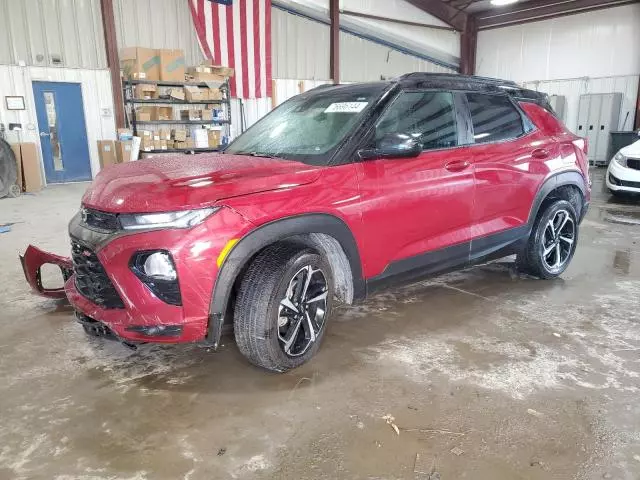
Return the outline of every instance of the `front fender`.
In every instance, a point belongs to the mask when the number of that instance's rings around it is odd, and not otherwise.
[[[23,256],[19,257],[21,262],[25,278],[36,294],[47,298],[62,299],[66,298],[65,288],[47,289],[43,287],[41,277],[41,267],[46,264],[52,264],[59,267],[65,282],[70,278],[73,273],[73,265],[71,259],[43,251],[29,244]]]

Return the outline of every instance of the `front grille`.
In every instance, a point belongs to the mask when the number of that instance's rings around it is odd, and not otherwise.
[[[628,158],[627,161],[627,167],[632,169],[639,170],[640,170],[640,159]]]
[[[614,184],[614,185],[632,188],[636,188],[640,189],[640,182],[627,181],[619,179],[611,174],[609,174],[609,179],[610,183]]]
[[[72,239],[72,257],[74,268],[76,289],[84,296],[101,307],[108,309],[120,308],[124,308],[124,304],[107,275],[96,254],[89,248]]]
[[[81,213],[82,223],[89,228],[104,233],[111,233],[120,229],[120,225],[116,214],[105,212],[95,210],[83,207]]]

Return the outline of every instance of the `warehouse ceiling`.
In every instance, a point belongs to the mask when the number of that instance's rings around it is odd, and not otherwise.
[[[521,0],[504,5],[494,5],[491,0],[408,0],[414,5],[444,21],[461,31],[469,19],[475,20],[479,30],[519,24],[605,8],[638,2],[640,0]],[[502,0],[492,0],[496,3]]]

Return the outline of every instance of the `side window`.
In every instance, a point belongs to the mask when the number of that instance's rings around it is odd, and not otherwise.
[[[399,95],[383,114],[376,127],[376,141],[389,134],[405,134],[419,139],[423,146],[423,150],[452,147],[457,145],[457,129],[453,96],[450,92],[404,92]]]
[[[466,95],[470,111],[473,126],[475,143],[482,143],[493,142],[511,139],[521,136],[524,132],[522,118],[509,99],[505,96],[481,94],[477,93],[467,93]]]

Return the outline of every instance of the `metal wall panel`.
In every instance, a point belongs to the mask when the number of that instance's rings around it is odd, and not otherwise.
[[[425,60],[399,52],[389,47],[372,42],[347,33],[341,32],[340,37],[340,46],[341,50],[340,61],[340,67],[341,81],[353,82],[358,81],[371,81],[396,77],[404,73],[417,72],[446,73],[455,73],[455,71],[432,63]]]
[[[621,92],[623,96],[621,109],[617,129],[627,131],[632,129],[640,76],[636,75],[628,76],[622,76],[595,78],[581,78],[557,80],[522,82],[524,87],[544,92],[550,95],[561,95],[566,97],[565,123],[572,132],[583,135],[578,130],[578,116],[580,96],[585,94]]]
[[[52,67],[24,67],[0,65],[0,84],[4,95],[16,95],[25,97],[26,111],[7,111],[3,100],[0,104],[0,124],[17,123],[22,124],[23,130],[19,136],[14,132],[7,132],[7,139],[11,142],[23,141],[36,143],[40,154],[38,129],[32,85],[33,80],[74,82],[81,84],[92,173],[95,177],[100,168],[98,156],[97,139],[115,139],[115,122],[113,112],[113,100],[110,81],[110,76],[108,70],[95,70]]]
[[[483,31],[479,32],[476,66],[477,74],[514,80],[519,82],[537,80],[548,80],[564,78],[640,75],[640,2],[629,5],[520,25]]]
[[[272,74],[274,78],[313,79],[329,79],[329,26],[303,17],[286,12],[277,8],[272,8]]]
[[[44,66],[55,66],[75,68],[102,69],[106,67],[106,58],[99,0],[0,0],[0,65],[20,64]]]
[[[196,65],[204,60],[192,21],[187,0],[114,0],[114,11],[118,44],[120,48],[137,46],[153,48],[181,49],[185,51],[185,60],[188,65]]]

